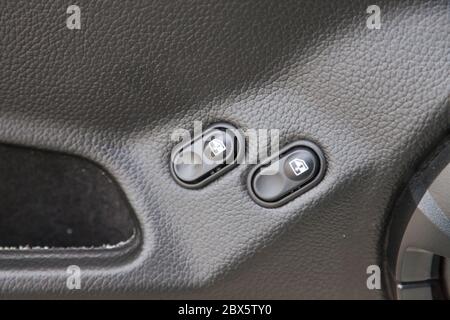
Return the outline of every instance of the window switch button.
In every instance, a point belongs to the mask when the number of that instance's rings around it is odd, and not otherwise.
[[[239,131],[230,125],[224,123],[220,123],[212,126],[206,130],[198,137],[193,138],[189,143],[177,147],[172,154],[171,165],[171,171],[176,181],[181,185],[188,188],[197,188],[203,186],[230,169],[236,164],[238,159],[243,153],[244,141]]]
[[[265,161],[260,165],[253,169],[249,176],[249,185],[250,193],[255,200],[263,206],[272,207],[280,206],[294,197],[308,190],[318,182],[322,178],[325,167],[325,161],[322,152],[318,147],[308,141],[303,141],[292,144],[281,150],[279,154]]]

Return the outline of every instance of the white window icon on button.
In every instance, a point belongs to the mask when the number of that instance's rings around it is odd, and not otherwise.
[[[309,170],[309,168],[304,160],[297,158],[296,158],[289,162],[289,164],[290,166],[295,175],[298,176],[305,172]]]
[[[220,154],[224,151],[226,150],[226,148],[222,141],[218,139],[213,139],[208,144],[210,149],[214,156],[216,156]]]

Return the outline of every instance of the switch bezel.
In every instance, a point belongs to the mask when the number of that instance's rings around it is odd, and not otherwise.
[[[224,174],[234,168],[237,164],[239,159],[241,159],[244,155],[245,140],[240,130],[231,124],[223,122],[215,123],[207,127],[202,133],[195,136],[187,143],[175,146],[171,154],[170,163],[170,171],[175,181],[182,186],[189,189],[197,189],[203,187]],[[232,163],[221,165],[218,169],[212,170],[213,172],[203,179],[197,182],[192,183],[184,181],[177,176],[174,166],[174,156],[200,139],[202,139],[214,130],[228,130],[233,133],[234,147],[234,158]]]
[[[320,147],[319,147],[313,142],[306,140],[298,140],[300,141],[293,142],[280,149],[278,153],[265,159],[259,164],[252,168],[247,177],[247,189],[252,199],[258,204],[267,208],[276,208],[282,206],[293,199],[315,187],[323,178],[326,172],[326,159]],[[315,177],[311,180],[295,189],[284,197],[276,201],[270,202],[262,199],[257,196],[253,189],[253,181],[257,172],[271,164],[273,160],[279,159],[286,155],[289,151],[299,147],[308,148],[314,152],[318,159],[319,170]]]

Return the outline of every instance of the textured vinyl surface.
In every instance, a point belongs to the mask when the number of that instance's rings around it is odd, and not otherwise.
[[[385,290],[368,291],[366,287],[366,266],[383,263],[385,227],[393,200],[421,160],[449,131],[448,97],[450,92],[448,50],[448,1],[377,1],[382,11],[382,29],[369,31],[366,27],[368,1],[114,1],[76,1],[82,11],[82,30],[70,31],[65,28],[67,1],[16,1],[8,0],[0,2],[0,141],[76,154],[91,159],[105,168],[119,182],[138,218],[142,239],[136,250],[101,263],[82,252],[0,254],[0,293],[1,297],[26,296],[142,297],[165,298],[386,298]],[[185,190],[171,178],[168,161],[174,144],[169,137],[174,128],[192,129],[194,119],[206,125],[220,120],[241,128],[279,128],[281,146],[303,138],[321,145],[328,162],[327,174],[319,185],[281,208],[265,210],[252,201],[244,186],[250,167],[241,165],[201,190]],[[67,290],[65,266],[76,263],[82,268],[82,290]]]

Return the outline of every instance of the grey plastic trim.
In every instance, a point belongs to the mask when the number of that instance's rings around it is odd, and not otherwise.
[[[385,280],[393,288],[391,294],[398,299],[406,298],[399,290],[410,285],[432,286],[432,299],[441,299],[446,297],[445,288],[445,281],[442,277],[442,263],[450,257],[450,223],[446,205],[439,196],[444,194],[444,201],[447,194],[449,177],[450,153],[450,137],[446,137],[442,143],[431,154],[418,169],[401,194],[393,209],[392,218],[388,227],[387,244],[386,267],[389,271]],[[420,253],[422,257],[410,259],[411,252]]]

